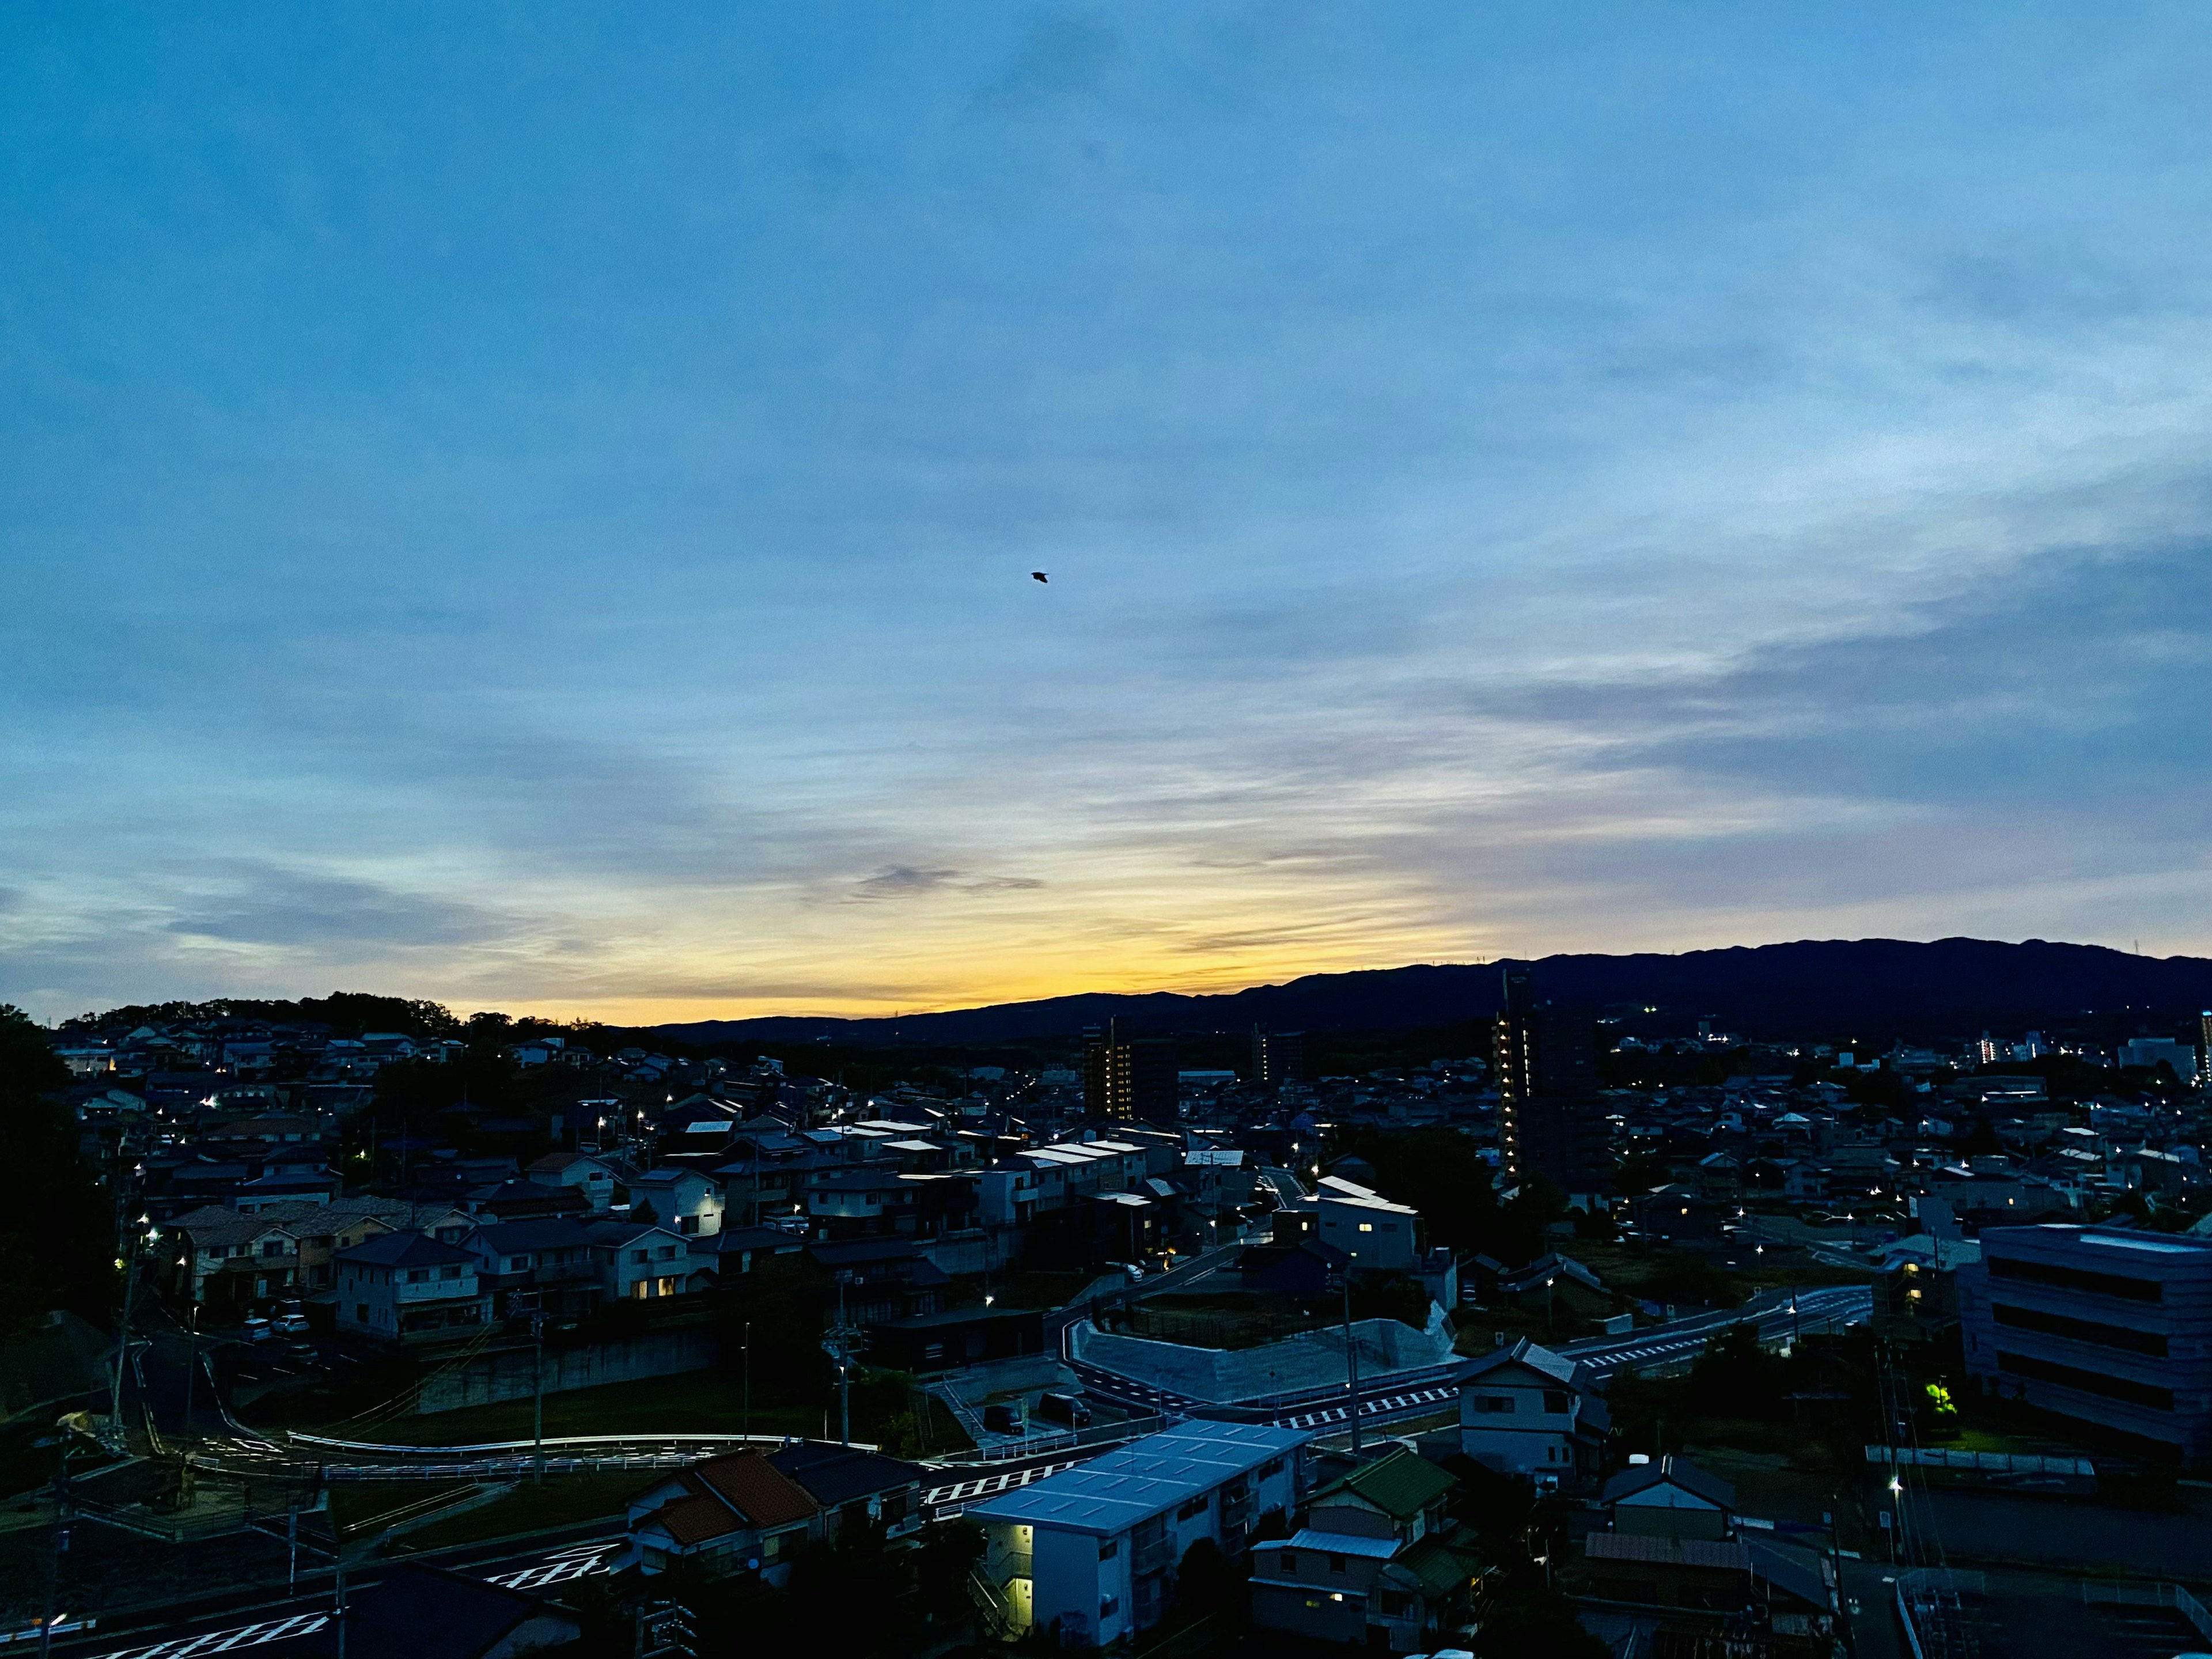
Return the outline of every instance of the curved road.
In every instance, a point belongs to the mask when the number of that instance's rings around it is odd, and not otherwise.
[[[1871,1315],[1872,1288],[1865,1285],[1842,1285],[1767,1293],[1737,1309],[1719,1310],[1625,1334],[1563,1344],[1557,1351],[1582,1363],[1600,1383],[1617,1371],[1674,1365],[1695,1358],[1711,1339],[1736,1324],[1753,1324],[1764,1343],[1785,1340],[1800,1331],[1861,1322]],[[1362,1381],[1358,1412],[1363,1422],[1434,1412],[1457,1396],[1456,1374],[1468,1362],[1461,1359],[1450,1364]],[[1070,1358],[1065,1361],[1088,1389],[1128,1407],[1170,1416],[1194,1416],[1223,1409],[1225,1403],[1198,1400]],[[1351,1415],[1345,1389],[1315,1389],[1301,1398],[1280,1401],[1267,1420],[1278,1426],[1321,1430],[1346,1422]]]

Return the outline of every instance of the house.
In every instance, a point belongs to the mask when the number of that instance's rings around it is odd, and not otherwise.
[[[471,1335],[489,1318],[489,1296],[481,1288],[477,1259],[470,1250],[410,1231],[382,1233],[335,1255],[337,1332],[390,1343],[429,1342]]]
[[[252,1304],[295,1294],[300,1261],[299,1236],[292,1224],[261,1214],[241,1214],[226,1206],[211,1206],[191,1211],[171,1224],[179,1237],[179,1263],[189,1273],[191,1297],[194,1303],[244,1311]]]
[[[1292,1245],[1271,1244],[1249,1246],[1237,1260],[1241,1284],[1248,1290],[1276,1293],[1307,1299],[1320,1297],[1339,1284],[1352,1259],[1346,1253],[1310,1236]]]
[[[628,1514],[629,1564],[650,1577],[680,1563],[691,1563],[712,1576],[753,1575],[778,1586],[789,1577],[791,1561],[813,1529],[821,1506],[811,1494],[757,1450],[747,1449],[704,1460],[651,1485],[630,1502]]]
[[[887,1540],[918,1531],[926,1521],[920,1496],[927,1471],[919,1465],[855,1447],[824,1442],[799,1441],[766,1454],[771,1465],[806,1492],[819,1507],[816,1536],[833,1542],[844,1525],[856,1523],[880,1526]]]
[[[491,1297],[494,1314],[502,1318],[540,1312],[556,1317],[574,1317],[597,1307],[602,1297],[602,1263],[590,1224],[573,1217],[477,1224],[459,1242],[477,1258],[481,1285]]]
[[[465,1202],[469,1211],[488,1220],[514,1221],[590,1213],[590,1205],[580,1185],[549,1185],[526,1180],[513,1180],[479,1188],[471,1193]]]
[[[867,1352],[872,1364],[917,1373],[935,1372],[1046,1352],[1043,1314],[1040,1310],[970,1305],[866,1325]]]
[[[1731,1486],[1682,1458],[1665,1455],[1656,1462],[1634,1465],[1612,1477],[1602,1490],[1602,1502],[1611,1510],[1613,1531],[1654,1536],[1717,1540],[1731,1536],[1735,1529],[1735,1495]]]
[[[1252,1577],[1254,1624],[1315,1640],[1348,1643],[1401,1653],[1425,1647],[1431,1638],[1455,1631],[1471,1616],[1471,1591],[1481,1568],[1471,1534],[1448,1521],[1443,1509],[1455,1479],[1401,1445],[1316,1491],[1302,1527],[1292,1537],[1255,1547]]]
[[[601,1295],[608,1300],[650,1300],[678,1296],[712,1287],[712,1271],[691,1258],[685,1238],[659,1224],[606,1220],[591,1223],[586,1230],[599,1267]]]
[[[1723,1208],[1686,1184],[1671,1184],[1654,1188],[1631,1200],[1630,1211],[1634,1225],[1648,1237],[1691,1247],[1712,1245],[1720,1243]]]
[[[1601,1318],[1613,1313],[1616,1298],[1600,1279],[1582,1263],[1563,1255],[1547,1254],[1528,1266],[1498,1276],[1495,1294],[1499,1299],[1525,1312],[1542,1312],[1548,1317],[1565,1312],[1580,1318]]]
[[[1557,1486],[1596,1474],[1609,1422],[1603,1399],[1585,1366],[1523,1338],[1471,1363],[1460,1373],[1462,1450],[1467,1456],[1501,1473],[1533,1477],[1541,1486]]]
[[[724,1208],[719,1188],[712,1180],[697,1170],[678,1167],[659,1167],[629,1182],[631,1220],[650,1219],[687,1237],[712,1235],[721,1229]]]
[[[1423,1254],[1419,1211],[1389,1201],[1364,1186],[1333,1175],[1322,1177],[1314,1201],[1317,1214],[1317,1235],[1321,1241],[1343,1252],[1361,1272],[1389,1271],[1413,1273],[1419,1269]]]
[[[757,1263],[775,1257],[797,1255],[806,1249],[803,1238],[777,1227],[725,1226],[712,1233],[691,1236],[687,1247],[694,1265],[713,1270],[720,1282],[752,1271]]]
[[[617,1188],[621,1183],[616,1165],[608,1160],[582,1152],[553,1152],[534,1160],[525,1172],[526,1179],[540,1185],[573,1188],[584,1197],[586,1207],[595,1214],[605,1214],[614,1200]]]
[[[325,1620],[308,1643],[317,1659],[331,1659],[342,1653],[349,1659],[509,1659],[575,1643],[582,1630],[574,1614],[539,1596],[456,1571],[414,1562],[400,1562],[382,1569],[369,1584],[355,1589],[344,1600],[343,1630]]]
[[[1633,1464],[1607,1482],[1602,1496],[1607,1524],[1582,1536],[1577,1559],[1565,1565],[1562,1581],[1585,1609],[1614,1614],[1630,1613],[1653,1632],[1656,1651],[1716,1650],[1745,1625],[1765,1632],[1770,1653],[1826,1656],[1833,1650],[1839,1607],[1832,1563],[1820,1550],[1782,1540],[1766,1523],[1749,1530],[1736,1514],[1735,1489],[1679,1456]]]
[[[1256,1521],[1273,1511],[1286,1516],[1295,1508],[1303,1480],[1306,1433],[1255,1425],[1193,1420],[966,1509],[967,1517],[982,1525],[988,1543],[981,1569],[1016,1632],[1051,1629],[1066,1646],[1107,1646],[1158,1622],[1172,1603],[1174,1576],[1188,1549],[1200,1539],[1211,1540],[1225,1556],[1241,1556]]]

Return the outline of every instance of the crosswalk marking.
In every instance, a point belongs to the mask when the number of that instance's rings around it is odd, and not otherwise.
[[[102,1659],[195,1659],[195,1656],[235,1650],[314,1633],[329,1625],[330,1614],[316,1612],[245,1626],[237,1629],[171,1640],[102,1656]]]

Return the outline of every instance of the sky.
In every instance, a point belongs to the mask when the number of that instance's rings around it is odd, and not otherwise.
[[[368,990],[608,1021],[922,1010],[1090,989],[1212,989],[1407,963],[1861,936],[2041,938],[2212,953],[2212,15],[2199,6],[1256,5],[580,5],[14,6],[0,13],[0,996],[48,1019],[127,1001]]]

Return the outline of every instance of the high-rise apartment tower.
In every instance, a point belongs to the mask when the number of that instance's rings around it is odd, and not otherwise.
[[[1509,1187],[1535,1175],[1549,1179],[1579,1203],[1602,1196],[1610,1185],[1610,1161],[1596,1060],[1595,1014],[1589,1010],[1537,1000],[1530,969],[1516,965],[1504,969],[1502,1004],[1495,1027],[1494,1065],[1498,1091],[1501,1176]]]

